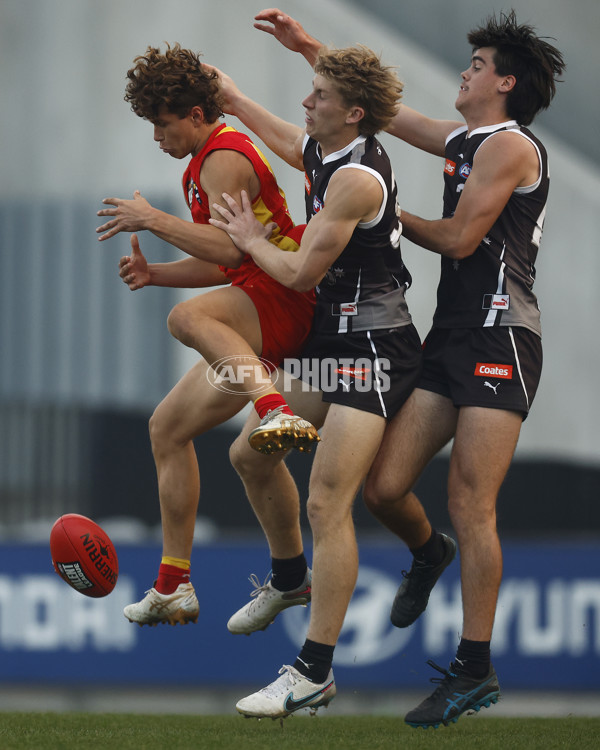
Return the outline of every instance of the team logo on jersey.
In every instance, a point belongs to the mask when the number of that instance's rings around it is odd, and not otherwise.
[[[456,167],[456,163],[448,159],[446,159],[445,165],[444,172],[452,176],[455,174]]]
[[[193,197],[195,197],[199,205],[202,205],[202,200],[199,193],[198,189],[193,179],[190,179],[188,185],[188,205],[191,209],[192,205]]]
[[[481,363],[477,362],[475,367],[474,376],[488,377],[492,376],[496,378],[505,379],[512,379],[512,375],[513,365],[505,364]]]
[[[471,165],[467,163],[465,163],[460,166],[459,172],[460,176],[466,179],[469,175],[471,171]]]
[[[313,201],[313,214],[315,214],[322,210],[323,206],[323,202],[316,196],[314,196]]]

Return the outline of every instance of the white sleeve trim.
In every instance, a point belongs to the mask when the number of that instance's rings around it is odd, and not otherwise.
[[[542,157],[539,149],[535,142],[526,134],[519,129],[515,129],[499,130],[492,133],[479,145],[473,157],[474,158],[476,153],[487,140],[498,133],[514,133],[528,140],[535,148],[538,158],[538,163],[539,167],[537,180],[531,185],[516,188],[513,192],[515,194],[527,194],[534,191],[539,187],[542,177]]]
[[[465,132],[467,129],[467,125],[462,125],[464,126],[460,126],[451,132],[447,137],[445,143],[446,147],[451,140],[461,133]]]
[[[381,174],[375,170],[365,165],[349,163],[341,166],[337,171],[350,168],[362,170],[370,174],[377,179],[381,186],[383,191],[383,198],[377,215],[371,220],[367,222],[359,222],[357,226],[363,229],[369,229],[377,225],[381,219],[383,215],[387,201],[388,194],[387,187]],[[324,203],[326,199],[326,192],[323,197]]]

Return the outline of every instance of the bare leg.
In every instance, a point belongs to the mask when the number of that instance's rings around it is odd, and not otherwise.
[[[241,366],[251,363],[255,366],[244,369],[244,376],[239,383],[230,383],[229,387],[237,388],[241,396],[245,394],[250,398],[276,391],[272,383],[268,386],[270,379],[268,372],[258,357],[262,349],[262,337],[258,313],[251,299],[238,287],[228,286],[199,296],[175,306],[169,315],[168,324],[171,334],[185,345],[198,351],[210,365],[224,358],[230,363],[237,361]]]
[[[463,637],[475,641],[490,641],[502,572],[502,554],[496,527],[496,503],[498,492],[508,470],[517,442],[522,422],[521,415],[514,412],[474,407],[462,407],[460,413],[450,464],[448,487],[450,516],[457,536],[461,557],[461,575],[463,606]]]
[[[376,518],[413,549],[424,545],[431,534],[431,527],[423,507],[411,489],[428,463],[451,438],[455,430],[458,411],[447,398],[421,389],[415,389],[401,410],[387,426],[381,446],[365,483],[364,498],[366,505]]]
[[[157,471],[163,532],[163,555],[189,560],[191,554],[195,522],[199,500],[200,482],[198,463],[192,439],[222,423],[236,414],[245,404],[245,400],[237,396],[221,392],[209,385],[206,378],[207,364],[200,360],[177,384],[156,409],[150,421],[150,433],[153,453]]]
[[[461,574],[463,613],[463,629],[453,669],[448,670],[434,693],[406,715],[405,721],[413,726],[436,727],[442,722],[455,721],[462,712],[496,703],[500,695],[498,680],[490,661],[489,648],[502,573],[502,555],[496,528],[496,502],[498,493],[511,461],[522,423],[521,415],[513,412],[477,407],[461,407],[451,457],[448,483],[449,511],[457,536],[461,557]],[[455,700],[461,695],[461,703]]]
[[[192,440],[196,436],[218,425],[238,412],[246,402],[237,395],[222,392],[210,386],[206,378],[208,365],[201,360],[177,384],[156,409],[150,421],[150,436],[157,471],[163,535],[163,555],[156,587],[149,590],[143,600],[125,607],[124,614],[126,618],[141,625],[154,625],[167,622],[171,624],[197,621],[199,606],[193,587],[189,582],[189,570],[200,487],[198,464]],[[182,575],[175,574],[173,568],[182,570]]]
[[[256,586],[250,601],[231,616],[227,626],[231,633],[248,634],[267,627],[283,609],[310,601],[311,589],[306,577],[306,567],[300,521],[300,506],[298,490],[284,462],[284,453],[267,456],[258,453],[249,446],[248,437],[258,422],[258,416],[252,411],[243,431],[233,445],[230,452],[232,463],[242,479],[250,502],[266,536],[272,561],[272,577],[262,586],[251,577]],[[286,389],[285,394],[294,409],[299,406],[315,425],[321,425],[329,406],[322,402],[320,392],[302,394],[300,381],[292,381],[291,390]]]
[[[250,429],[249,424],[255,426],[258,422],[257,418],[247,425],[231,447],[230,456],[232,464],[242,480],[248,498],[267,540],[271,557],[282,559],[297,557],[303,550],[303,545],[300,524],[300,511],[299,494],[295,483],[284,462],[285,454],[280,453],[269,456],[260,454],[250,448],[247,440]]]
[[[323,440],[317,451],[311,475],[308,505],[308,514],[313,534],[313,572],[311,617],[307,638],[318,643],[336,645],[356,582],[358,567],[357,545],[352,515],[353,501],[376,454],[385,428],[384,417],[333,404],[330,408],[323,430]]]
[[[519,414],[498,410],[469,407],[455,408],[448,399],[417,388],[404,407],[387,428],[382,445],[365,485],[365,502],[376,517],[412,548],[419,547],[427,541],[431,528],[424,510],[411,489],[428,462],[456,432],[451,458],[448,483],[449,511],[460,549],[465,638],[478,641],[490,641],[502,569],[502,556],[496,529],[495,505],[498,493],[515,449],[522,421]]]
[[[248,445],[248,434],[257,426],[259,419],[253,411],[249,416],[243,430],[231,447],[230,456],[232,464],[242,480],[249,500],[267,539],[271,557],[281,559],[294,558],[303,552],[303,545],[300,524],[300,502],[296,484],[283,460],[286,454],[277,454],[270,456],[259,454]],[[302,392],[302,383],[292,378],[289,391],[284,392],[286,400],[293,410],[302,413],[317,429],[324,421],[328,406],[322,402],[320,393]]]

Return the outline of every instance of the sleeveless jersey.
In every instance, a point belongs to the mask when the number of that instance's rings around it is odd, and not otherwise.
[[[252,198],[252,207],[257,218],[263,225],[273,221],[277,226],[270,240],[282,250],[297,251],[304,226],[295,227],[291,218],[284,193],[279,187],[271,168],[265,157],[253,143],[248,136],[224,124],[215,129],[200,152],[192,158],[183,176],[183,188],[185,197],[195,223],[207,224],[211,214],[207,195],[201,187],[200,174],[203,162],[207,155],[215,150],[224,149],[238,151],[249,159],[260,181],[261,189],[259,195]],[[235,269],[219,266],[222,272],[236,285],[247,283],[256,277],[266,275],[247,254],[239,268]]]
[[[433,321],[434,327],[446,328],[508,326],[524,327],[541,336],[540,314],[533,288],[535,277],[535,264],[543,228],[549,184],[549,177],[547,153],[540,141],[527,129],[518,125],[515,120],[477,129],[469,134],[465,125],[449,135],[446,144],[444,178],[445,182],[443,216],[449,217],[453,215],[470,172],[474,157],[481,144],[496,133],[507,131],[515,132],[515,137],[524,137],[535,146],[538,156],[540,169],[537,181],[531,186],[516,188],[496,221],[473,254],[459,261],[444,257],[441,261],[441,276],[437,294],[437,306]]]
[[[341,150],[322,159],[320,145],[307,135],[303,144],[305,175],[305,195],[307,222],[324,207],[329,180],[337,170],[347,168],[361,169],[374,176],[379,182],[384,193],[380,210],[372,221],[358,223],[348,244],[329,269],[316,289],[315,330],[324,333],[342,333],[403,326],[412,323],[405,299],[405,292],[411,284],[411,277],[403,262],[400,249],[401,224],[398,215],[396,182],[388,156],[376,137],[360,136]]]

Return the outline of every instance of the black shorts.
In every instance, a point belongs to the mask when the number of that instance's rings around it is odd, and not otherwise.
[[[413,324],[394,328],[342,334],[311,334],[302,352],[300,360],[284,360],[283,367],[290,374],[301,379],[309,389],[322,390],[322,401],[351,407],[391,419],[400,408],[417,385],[421,372],[422,349],[419,336]]]
[[[431,329],[423,345],[423,371],[418,387],[450,398],[455,406],[474,406],[502,409],[521,412],[525,420],[533,401],[540,379],[542,367],[542,346],[540,337],[525,328],[493,327],[487,328]]]

